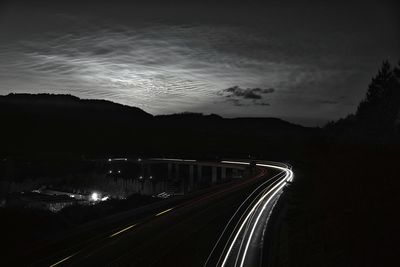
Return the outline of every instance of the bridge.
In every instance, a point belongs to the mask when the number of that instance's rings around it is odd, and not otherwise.
[[[247,166],[229,163],[213,162],[179,159],[152,158],[148,159],[117,158],[105,160],[108,165],[114,166],[118,165],[121,169],[123,164],[134,164],[139,167],[134,171],[118,170],[108,174],[113,177],[115,181],[132,193],[139,193],[149,195],[154,195],[163,192],[173,195],[182,195],[203,188],[213,185],[230,181],[234,179],[239,179],[251,173],[252,169]]]

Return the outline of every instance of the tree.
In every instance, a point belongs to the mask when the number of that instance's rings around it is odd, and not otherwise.
[[[365,98],[359,105],[356,114],[356,119],[358,126],[365,130],[367,130],[371,132],[380,133],[384,131],[392,131],[396,126],[396,122],[399,116],[400,104],[400,71],[398,67],[392,68],[388,61],[384,61],[381,68],[376,76],[372,80],[370,84]]]

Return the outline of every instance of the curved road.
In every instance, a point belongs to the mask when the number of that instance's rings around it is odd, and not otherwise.
[[[293,173],[289,167],[281,163],[267,162],[258,162],[256,172],[252,177],[229,183],[217,185],[204,190],[179,197],[162,201],[152,205],[106,218],[84,227],[69,236],[66,240],[59,242],[52,247],[35,254],[35,259],[28,258],[28,265],[35,266],[216,266],[261,266],[263,238],[269,215],[285,185],[293,179]],[[229,161],[222,161],[221,165],[249,165],[249,162]]]
[[[278,163],[267,162],[263,163],[258,163],[257,166],[274,169],[281,171],[258,186],[245,200],[238,208],[228,223],[214,247],[207,260],[204,266],[262,266],[262,260],[263,239],[269,216],[285,185],[293,180],[293,173],[288,165]],[[234,162],[230,161],[229,163],[242,164],[250,164],[246,162]]]

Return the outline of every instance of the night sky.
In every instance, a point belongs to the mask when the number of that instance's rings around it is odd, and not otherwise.
[[[325,121],[342,117],[353,111],[365,94],[368,84],[385,58],[395,64],[400,58],[400,39],[399,8],[394,1],[335,1],[330,4],[313,1],[271,1],[267,3],[250,5],[228,2],[218,4],[194,2],[164,2],[149,1],[128,4],[121,1],[111,1],[107,4],[99,1],[87,2],[55,1],[36,3],[10,1],[0,5],[0,94],[4,95],[13,92],[72,94],[82,98],[104,99],[139,107],[152,114],[162,114],[188,111],[193,112],[216,113],[226,117],[278,117],[306,125],[321,124]]]

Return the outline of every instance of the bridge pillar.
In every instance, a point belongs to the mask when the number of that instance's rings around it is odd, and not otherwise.
[[[167,165],[168,171],[167,177],[169,181],[172,177],[172,163],[168,163]]]
[[[217,182],[217,168],[216,166],[212,166],[212,182],[211,180],[212,184],[218,183]]]
[[[174,183],[176,183],[176,181],[179,181],[179,185],[177,189],[179,191],[177,192],[184,193],[185,191],[185,182],[183,178],[181,181],[180,174],[180,166],[177,162],[175,165],[174,163],[175,168],[175,172],[174,176],[175,180]]]
[[[146,175],[148,178],[152,175],[151,164],[147,164],[146,169]]]
[[[189,165],[189,182],[188,191],[192,191],[193,190],[194,180],[194,165]]]
[[[202,180],[202,167],[201,165],[197,165],[197,182],[201,182]]]
[[[179,164],[175,164],[175,178],[178,179],[179,179],[180,175],[179,177],[179,166],[180,168]]]
[[[221,167],[221,180],[225,180],[226,178],[226,167]]]

